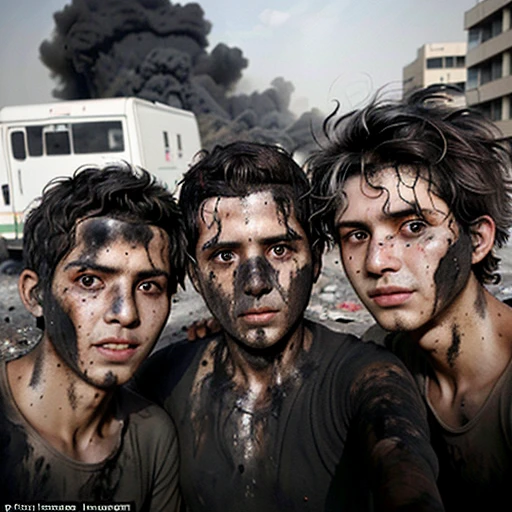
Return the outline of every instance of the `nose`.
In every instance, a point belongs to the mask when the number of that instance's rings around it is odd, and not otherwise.
[[[401,262],[398,245],[393,239],[372,239],[369,244],[366,256],[366,269],[369,274],[378,275],[382,275],[388,272],[395,272],[399,270],[401,266]]]
[[[139,313],[137,303],[134,294],[129,290],[122,291],[116,289],[105,315],[105,320],[109,323],[117,323],[125,327],[133,328],[139,325],[140,321]]]
[[[271,292],[273,288],[273,273],[275,272],[271,265],[261,258],[256,258],[248,261],[241,273],[241,277],[244,281],[243,289],[245,294],[258,298]]]

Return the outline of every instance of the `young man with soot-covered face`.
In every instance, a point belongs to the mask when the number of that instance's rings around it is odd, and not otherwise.
[[[25,306],[36,317],[43,334],[39,343],[26,355],[0,364],[0,498],[3,504],[35,503],[44,504],[74,503],[129,504],[130,510],[167,512],[179,509],[177,440],[174,427],[165,412],[121,386],[129,379],[151,350],[168,318],[171,297],[184,274],[184,250],[182,220],[172,195],[146,172],[121,164],[102,169],[84,168],[71,177],[56,180],[45,189],[40,204],[29,212],[24,229],[24,249],[25,267],[19,278],[19,290]]]
[[[354,289],[380,326],[392,333],[385,339],[388,347],[401,357],[413,374],[428,407],[433,443],[440,465],[439,487],[446,510],[503,510],[511,507],[509,484],[512,477],[512,309],[492,296],[483,285],[497,281],[498,260],[493,249],[505,245],[512,220],[512,168],[509,145],[500,140],[496,128],[476,111],[452,106],[444,90],[429,89],[416,92],[406,101],[375,100],[366,107],[341,117],[328,119],[325,126],[328,142],[309,163],[314,192],[326,230],[339,245],[344,270]]]
[[[179,198],[187,228],[190,278],[223,329],[220,333],[192,344],[187,341],[164,348],[149,359],[135,378],[138,389],[164,407],[177,425],[181,458],[180,479],[185,502],[191,511],[311,511],[418,510],[443,510],[436,486],[437,462],[429,444],[425,408],[408,373],[395,356],[374,344],[365,344],[350,335],[335,333],[303,318],[313,284],[320,271],[321,239],[317,225],[310,222],[309,182],[300,167],[284,151],[269,145],[239,142],[208,152],[186,173]]]

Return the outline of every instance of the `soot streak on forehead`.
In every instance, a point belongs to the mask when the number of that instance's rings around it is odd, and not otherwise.
[[[471,240],[469,236],[461,230],[458,238],[455,242],[450,244],[446,253],[441,259],[434,275],[434,280],[436,287],[436,294],[433,312],[435,313],[450,303],[458,294],[466,283],[470,273],[471,267]]]
[[[221,199],[220,195],[216,200],[213,213],[212,214],[212,222],[208,223],[205,217],[205,212],[206,202],[204,202],[201,208],[201,219],[204,224],[208,230],[212,229],[213,225],[216,224],[217,226],[217,233],[201,247],[202,250],[207,250],[213,245],[217,244],[221,234],[222,230],[222,226],[221,221],[218,214],[218,210]]]
[[[140,223],[131,223],[111,218],[100,218],[89,219],[85,224],[84,222],[81,233],[84,247],[87,251],[82,255],[93,260],[96,258],[98,251],[106,247],[107,245],[120,238],[130,244],[143,246],[145,249],[151,264],[154,267],[149,251],[149,245],[154,235],[150,226]]]
[[[293,204],[290,198],[279,195],[273,191],[273,198],[276,206],[279,222],[285,225],[287,232],[287,236],[291,238],[296,238],[300,236],[294,229],[289,226],[289,218],[291,213],[292,205]]]

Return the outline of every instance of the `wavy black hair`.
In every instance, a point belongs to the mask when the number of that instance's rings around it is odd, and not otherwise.
[[[336,239],[335,214],[345,207],[347,199],[343,191],[346,180],[355,175],[362,175],[370,186],[373,176],[386,167],[416,171],[418,177],[427,179],[431,192],[446,202],[461,228],[469,233],[471,225],[481,216],[488,215],[496,222],[495,246],[502,247],[508,240],[508,231],[512,223],[512,167],[510,146],[501,136],[494,124],[477,111],[450,103],[450,96],[437,88],[427,88],[415,92],[404,100],[387,100],[377,96],[365,107],[341,116],[337,114],[338,107],[325,121],[323,130],[328,142],[309,158],[306,164],[312,183],[316,214],[320,217],[327,243]],[[500,263],[493,249],[484,260],[472,267],[479,282],[499,282],[499,276],[495,273]]]
[[[24,225],[23,246],[24,265],[38,274],[39,280],[38,289],[44,289],[51,284],[57,264],[74,248],[77,221],[94,217],[107,216],[128,222],[141,223],[158,227],[167,233],[170,241],[169,254],[171,273],[169,288],[170,293],[175,293],[178,283],[183,285],[185,273],[185,242],[182,217],[175,200],[171,193],[146,170],[135,168],[124,162],[119,162],[102,168],[86,167],[78,169],[72,177],[55,178],[45,188],[37,206],[29,211]]]
[[[277,146],[265,144],[240,141],[223,146],[217,146],[210,152],[204,151],[198,156],[198,160],[185,175],[182,183],[179,201],[184,217],[188,241],[188,253],[194,262],[197,241],[199,237],[199,219],[202,203],[212,197],[242,197],[258,191],[271,191],[276,201],[284,207],[287,214],[292,207],[296,217],[307,236],[312,248],[313,257],[318,258],[322,251],[323,245],[319,221],[312,218],[312,207],[310,197],[310,184],[304,171],[285,150]]]

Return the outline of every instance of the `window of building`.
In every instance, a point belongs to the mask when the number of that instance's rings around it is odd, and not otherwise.
[[[466,89],[469,90],[474,89],[478,87],[479,73],[477,68],[473,67],[468,69],[467,72]]]
[[[495,100],[482,104],[478,107],[483,114],[487,117],[493,121],[502,121],[502,99],[500,98],[495,99]]]
[[[456,67],[465,67],[465,56],[456,56]]]
[[[93,122],[75,123],[71,125],[73,142],[74,153],[78,154],[120,152],[124,151],[124,141],[121,121],[103,121],[99,122]]]
[[[451,56],[447,56],[443,59],[445,60],[444,65],[445,68],[453,68],[455,65],[455,57]]]
[[[491,78],[493,81],[502,78],[502,58],[503,57],[499,56],[491,61]]]
[[[443,66],[443,61],[442,57],[438,57],[434,58],[428,58],[426,62],[427,68],[428,69],[435,69],[442,68]]]
[[[502,11],[500,11],[481,24],[481,42],[483,43],[488,40],[497,36],[502,32],[502,23],[503,25],[502,16]]]
[[[481,42],[481,32],[480,27],[473,27],[469,29],[468,38],[468,50],[472,49],[478,46]]]

